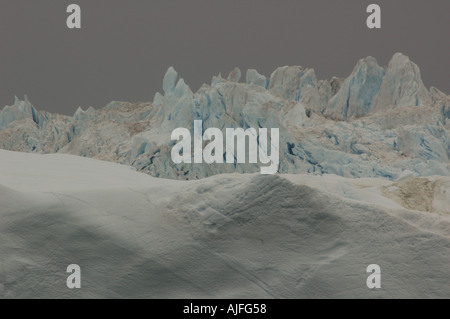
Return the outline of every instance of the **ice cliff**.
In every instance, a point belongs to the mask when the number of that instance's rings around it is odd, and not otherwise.
[[[175,142],[170,139],[171,130],[180,127],[193,128],[193,120],[203,120],[203,128],[267,127],[280,129],[280,173],[308,173],[321,174],[330,173],[346,177],[382,177],[393,180],[408,170],[419,176],[450,175],[449,157],[450,153],[450,97],[435,88],[426,89],[421,79],[419,68],[405,55],[397,52],[386,67],[379,66],[373,56],[361,59],[346,79],[318,80],[313,69],[296,66],[278,67],[268,78],[251,69],[243,73],[236,67],[225,79],[220,75],[213,77],[210,85],[204,84],[195,94],[171,66],[163,79],[162,93],[157,93],[152,102],[140,103],[112,102],[100,110],[78,108],[73,117],[37,111],[26,97],[23,102],[16,98],[13,106],[7,106],[0,112],[0,148],[16,151],[46,153],[66,153],[116,162],[133,166],[138,170],[154,176],[178,179],[196,179],[222,173],[239,172],[259,172],[259,164],[186,164],[174,165],[170,157],[170,151]]]

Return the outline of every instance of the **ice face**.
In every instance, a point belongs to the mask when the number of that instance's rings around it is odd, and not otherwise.
[[[6,106],[0,113],[0,130],[6,128],[9,124],[19,120],[27,119],[28,118],[32,120],[37,124],[39,121],[36,110],[29,101],[26,95],[23,101],[19,100],[16,96],[13,106]]]
[[[246,82],[247,84],[251,84],[263,87],[263,88],[267,88],[268,84],[268,80],[265,76],[260,74],[254,69],[248,69],[246,75]]]
[[[179,179],[193,179],[231,172],[250,173],[259,171],[259,165],[249,164],[205,165],[173,164],[170,153],[174,143],[170,138],[172,130],[180,127],[189,129],[192,135],[194,120],[202,120],[204,129],[219,128],[225,134],[226,128],[279,128],[279,173],[335,174],[350,177],[381,177],[394,180],[406,169],[422,176],[435,175],[449,175],[450,135],[450,97],[436,89],[426,90],[420,78],[418,67],[402,54],[395,54],[386,70],[379,66],[374,58],[368,57],[359,61],[347,79],[317,80],[314,70],[295,66],[285,66],[276,69],[268,79],[254,70],[247,70],[245,83],[240,82],[240,70],[234,68],[226,80],[219,75],[214,78],[211,85],[204,85],[194,94],[186,83],[171,66],[163,78],[163,94],[156,93],[152,103],[112,102],[102,109],[80,109],[71,117],[36,111],[29,101],[16,99],[14,105],[5,107],[0,114],[0,147],[11,150],[46,153],[61,152],[107,160],[134,166],[138,170],[155,176]]]
[[[169,67],[164,77],[163,82],[163,90],[165,94],[169,94],[173,92],[174,91],[176,82],[178,78],[178,74],[177,73],[174,69],[173,67]]]
[[[417,65],[410,61],[408,57],[400,53],[396,53],[389,63],[382,85],[374,103],[374,110],[384,110],[397,107],[406,106],[430,105],[431,101],[429,93],[423,84],[420,75],[420,71]]]
[[[369,57],[359,61],[352,73],[344,82],[338,93],[332,97],[327,106],[325,114],[330,117],[339,120],[345,120],[352,117],[361,117],[371,112],[374,99],[378,93],[386,70],[379,66],[374,58]]]

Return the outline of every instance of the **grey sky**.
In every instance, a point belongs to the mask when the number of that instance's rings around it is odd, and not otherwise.
[[[195,92],[203,82],[210,83],[212,76],[221,72],[225,76],[236,65],[245,73],[246,68],[255,68],[267,77],[277,66],[296,65],[314,68],[319,79],[330,78],[334,75],[344,77],[350,74],[358,59],[370,55],[375,57],[381,65],[386,65],[392,55],[399,51],[408,55],[420,67],[425,85],[437,87],[450,94],[450,18],[450,1],[446,0],[305,0],[71,0],[1,0],[0,5],[0,107],[12,104],[14,95],[23,96],[26,92],[37,109],[68,114],[72,114],[78,106],[100,108],[112,100],[139,101],[152,101],[155,92],[161,91],[162,77],[171,64]],[[370,30],[365,26],[366,6],[371,3],[378,3],[382,9],[382,30]],[[66,26],[66,6],[71,3],[80,4],[82,11],[82,30],[69,30]]]

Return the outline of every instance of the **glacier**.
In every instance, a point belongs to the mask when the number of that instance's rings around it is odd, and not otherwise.
[[[110,161],[135,167],[139,171],[158,177],[191,180],[224,173],[251,173],[259,171],[255,164],[204,165],[192,164],[173,165],[169,154],[175,142],[170,139],[171,131],[181,126],[192,131],[194,120],[203,120],[204,128],[271,127],[280,129],[280,173],[334,174],[346,177],[379,177],[394,180],[407,170],[421,176],[450,175],[450,143],[449,139],[450,97],[435,88],[426,89],[421,79],[419,68],[407,56],[397,52],[386,67],[380,67],[373,56],[361,59],[346,79],[317,80],[314,70],[297,66],[278,67],[268,78],[253,69],[246,70],[244,82],[238,67],[231,71],[228,77],[214,76],[210,85],[204,84],[195,94],[173,68],[169,67],[163,80],[162,93],[156,93],[152,102],[133,103],[114,101],[101,109],[78,109],[72,117],[37,110],[26,97],[23,102],[16,98],[13,106],[7,106],[0,112],[0,148],[15,151],[45,153],[64,153]]]
[[[38,110],[26,96],[3,108],[0,117],[0,298],[448,298],[450,294],[450,139],[450,96],[433,87],[427,89],[421,80],[419,68],[404,54],[396,53],[386,67],[379,66],[375,58],[367,57],[360,60],[347,78],[317,79],[314,69],[297,66],[282,66],[266,77],[253,68],[243,72],[235,67],[226,78],[219,74],[194,93],[173,67],[169,67],[163,79],[162,88],[151,101],[135,103],[113,100],[101,109],[80,107],[70,116]],[[259,164],[174,164],[171,158],[172,130],[182,127],[192,131],[195,120],[201,120],[204,128],[279,128],[279,174],[261,176]],[[68,289],[66,267],[77,263],[81,268],[81,289]],[[381,266],[381,289],[369,289],[366,285],[370,263]]]

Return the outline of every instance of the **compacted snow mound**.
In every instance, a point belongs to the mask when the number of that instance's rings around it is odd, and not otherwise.
[[[421,185],[427,181],[434,185],[426,195],[439,194],[441,204],[414,208],[441,207],[440,213],[404,209],[402,193],[412,197],[423,191],[415,186],[414,174],[392,182],[381,179],[352,179],[331,175],[287,175],[225,174],[194,181],[179,181],[155,178],[135,171],[127,166],[62,154],[50,155],[16,153],[1,150],[0,158],[0,298],[40,297],[53,298],[145,298],[296,298],[325,297],[388,298],[449,297],[450,224],[448,200],[440,195],[450,192],[448,180],[437,185],[438,178],[420,178]],[[366,287],[366,267],[371,264],[381,265],[381,288],[372,290]],[[68,264],[78,264],[81,268],[81,289],[67,289]]]

